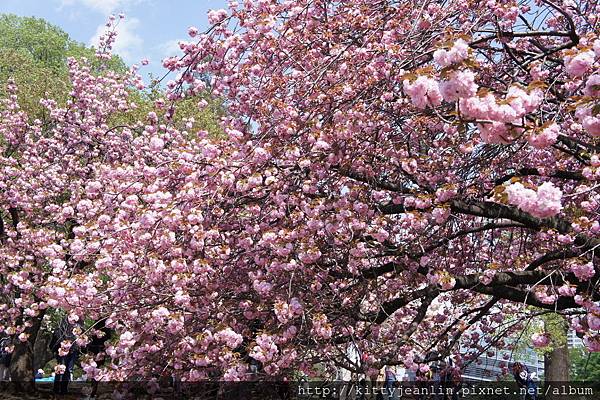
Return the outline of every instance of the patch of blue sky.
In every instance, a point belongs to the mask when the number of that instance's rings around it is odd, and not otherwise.
[[[42,18],[64,30],[74,40],[90,45],[96,44],[100,35],[104,32],[106,22],[109,15],[123,13],[127,17],[119,22],[117,39],[113,50],[129,64],[139,63],[142,59],[147,59],[151,62],[139,71],[146,77],[150,73],[154,76],[162,76],[165,72],[161,62],[163,58],[181,54],[177,42],[191,40],[187,35],[187,28],[195,25],[201,32],[208,27],[207,12],[212,9],[227,8],[227,0],[1,0],[0,5],[0,13],[10,13],[22,16],[31,16]]]

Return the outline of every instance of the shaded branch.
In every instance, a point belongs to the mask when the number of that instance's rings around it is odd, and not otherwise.
[[[542,176],[537,168],[521,168],[513,173],[505,175],[502,177],[495,180],[494,183],[497,186],[502,184],[508,181],[514,177],[525,176]],[[554,173],[547,175],[542,175],[546,177],[579,181],[585,180],[585,177],[580,172],[572,171],[555,171]]]

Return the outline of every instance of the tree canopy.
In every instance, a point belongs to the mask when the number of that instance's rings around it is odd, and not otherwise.
[[[208,32],[189,28],[190,41],[182,45],[182,55],[165,60],[163,66],[177,74],[164,98],[134,124],[113,124],[111,114],[135,110],[127,87],[143,85],[136,71],[93,73],[91,64],[70,59],[71,98],[63,106],[50,97],[42,101],[50,120],[31,122],[19,107],[18,87],[11,84],[1,117],[2,152],[0,182],[1,231],[0,268],[4,281],[1,325],[25,349],[45,309],[62,309],[72,321],[101,318],[119,337],[106,350],[111,362],[101,367],[89,358],[82,361],[88,376],[119,380],[167,373],[185,380],[250,379],[249,364],[259,365],[260,376],[289,376],[298,371],[314,373],[341,367],[373,377],[384,364],[426,370],[429,362],[452,354],[459,369],[490,347],[511,348],[507,336],[522,329],[530,319],[547,313],[560,313],[592,352],[600,352],[600,273],[599,166],[599,10],[596,2],[486,1],[299,0],[231,2],[229,10],[210,11]],[[200,109],[207,107],[206,93],[223,99],[228,113],[220,122],[226,137],[215,138],[192,120],[180,125],[172,118],[179,102],[195,98]],[[540,332],[530,339],[535,346],[546,347],[550,339]],[[83,344],[97,332],[77,332]],[[356,360],[347,355],[351,347],[360,355]],[[114,39],[114,32],[105,37],[107,49]]]
[[[10,78],[21,88],[21,106],[29,113],[32,118],[43,117],[43,108],[39,104],[40,98],[49,97],[61,102],[66,100],[69,89],[69,82],[67,62],[68,56],[80,59],[84,57],[90,60],[96,60],[95,50],[73,40],[64,31],[42,19],[31,17],[22,17],[10,14],[0,14],[0,95],[6,96],[6,84]],[[109,69],[123,71],[127,68],[119,57],[115,56],[107,62],[102,61]],[[94,62],[95,67],[100,66],[100,59]]]
[[[33,17],[22,17],[11,14],[0,14],[0,48],[6,51],[10,50],[25,55],[35,63],[56,71],[67,72],[67,57],[78,58],[85,57],[94,61],[95,50],[73,40],[64,31],[42,19]],[[125,70],[125,65],[119,57],[115,56],[109,61],[112,69]],[[18,64],[6,64],[6,66],[18,67]]]
[[[600,378],[600,353],[597,352],[591,353],[582,348],[576,348],[571,351],[570,355],[572,362],[571,372],[572,374],[572,379],[581,382],[597,382]]]

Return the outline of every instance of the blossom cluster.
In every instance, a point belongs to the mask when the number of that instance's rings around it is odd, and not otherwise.
[[[551,182],[544,182],[535,190],[527,188],[519,182],[517,182],[507,186],[505,190],[508,196],[508,202],[522,210],[540,218],[545,218],[554,216],[560,212],[562,208],[561,199],[562,201],[562,191]]]

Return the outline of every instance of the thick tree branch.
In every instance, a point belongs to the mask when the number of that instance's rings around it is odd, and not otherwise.
[[[456,282],[453,288],[444,291],[453,291],[462,289],[471,290],[481,294],[491,295],[498,298],[526,304],[544,309],[561,310],[579,307],[572,297],[559,297],[555,303],[547,304],[538,300],[530,290],[517,288],[518,285],[549,285],[566,282],[573,283],[579,282],[572,274],[564,278],[556,277],[551,281],[552,272],[538,270],[532,271],[527,270],[516,272],[497,272],[488,284],[483,284],[480,280],[481,273],[455,277]],[[429,285],[421,289],[416,290],[408,294],[383,303],[379,312],[364,319],[377,323],[382,323],[397,310],[417,299],[429,296],[437,296],[442,290],[436,285]]]
[[[505,175],[500,178],[495,180],[494,184],[497,186],[502,184],[508,181],[514,177],[527,176],[541,176],[539,170],[535,168],[521,168],[515,172],[510,174]],[[580,172],[572,171],[555,171],[554,173],[544,176],[561,179],[580,181],[585,180],[585,178]]]
[[[424,255],[428,254],[438,248],[446,245],[452,240],[474,233],[482,232],[487,230],[511,228],[521,228],[525,226],[521,224],[511,223],[501,224],[503,223],[491,223],[481,226],[459,231],[442,239],[418,252],[410,253],[400,249],[394,249],[384,255],[402,256],[407,257],[413,260],[417,260]],[[360,276],[367,279],[371,279],[376,278],[390,272],[399,272],[407,270],[404,266],[397,262],[389,262],[380,266],[360,271]],[[356,275],[343,271],[330,271],[331,276],[337,278],[346,278],[350,279],[358,276]],[[420,266],[416,271],[422,275],[426,275],[429,270],[427,267]]]
[[[469,202],[461,200],[451,201],[451,208],[454,213],[464,214],[494,219],[506,219],[521,223],[527,227],[538,230],[543,227],[556,230],[562,233],[567,233],[570,229],[569,223],[558,218],[550,218],[540,219],[533,216],[516,208],[488,201],[475,201]]]

